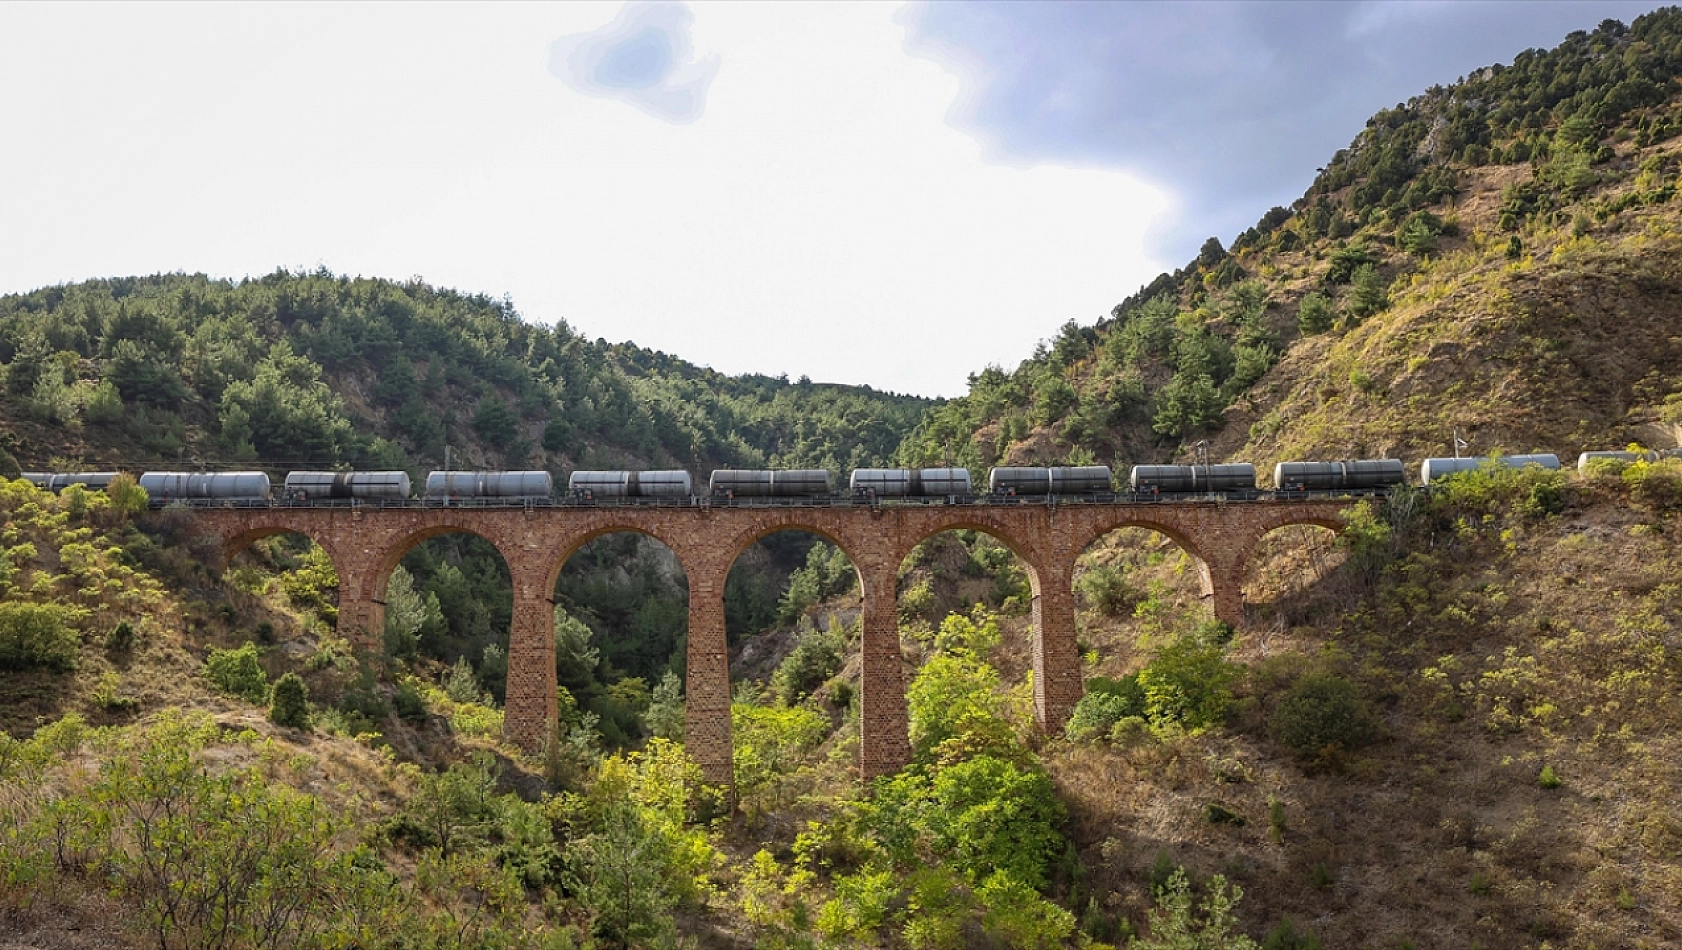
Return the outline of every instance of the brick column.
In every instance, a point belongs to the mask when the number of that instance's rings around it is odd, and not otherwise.
[[[706,782],[721,785],[733,785],[733,754],[730,713],[730,687],[723,596],[727,566],[709,565],[696,559],[683,561],[689,580],[689,610],[686,687],[685,749],[690,758],[699,765]]]
[[[347,557],[341,557],[337,552],[329,550],[338,578],[337,616],[336,629],[338,635],[346,639],[357,652],[383,653],[384,639],[385,604],[373,596],[373,580],[367,576],[367,568]]]
[[[1242,590],[1243,572],[1243,562],[1238,557],[1219,560],[1205,560],[1200,563],[1200,573],[1205,597],[1210,600],[1215,619],[1229,624],[1235,628],[1241,628],[1245,621],[1245,609]]]
[[[548,592],[540,584],[515,578],[506,684],[504,738],[530,753],[538,752],[549,738],[558,719],[557,684],[554,636],[554,606]]]
[[[1072,585],[1073,562],[1037,567],[1038,591],[1033,601],[1032,621],[1035,718],[1037,727],[1044,733],[1060,733],[1084,692],[1081,662],[1076,634]]]
[[[911,760],[902,655],[897,624],[897,565],[882,564],[858,565],[864,592],[861,643],[860,723],[860,773],[866,779],[897,772]]]

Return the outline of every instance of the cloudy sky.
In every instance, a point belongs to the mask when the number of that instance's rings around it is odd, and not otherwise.
[[[428,282],[511,299],[530,321],[565,320],[587,336],[633,341],[729,372],[781,373],[932,395],[961,394],[967,375],[990,363],[1013,366],[1068,319],[1090,324],[1159,271],[1182,265],[1209,234],[1227,241],[1275,204],[1290,203],[1375,110],[1610,17],[1630,21],[1656,2],[1404,2],[1337,3],[717,4],[713,3],[0,5],[0,294],[97,277],[184,270],[237,279],[287,266]]]

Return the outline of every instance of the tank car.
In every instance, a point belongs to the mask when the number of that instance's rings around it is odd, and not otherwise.
[[[1637,452],[1629,451],[1589,451],[1580,454],[1577,467],[1579,471],[1585,471],[1592,461],[1603,459],[1626,462],[1642,461],[1652,463],[1668,458],[1682,458],[1682,449]]]
[[[569,476],[568,489],[572,495],[599,498],[648,498],[687,497],[693,494],[692,478],[687,471],[677,470],[657,471],[575,471]]]
[[[1332,490],[1380,490],[1403,484],[1406,475],[1403,462],[1396,459],[1376,459],[1317,462],[1280,462],[1274,468],[1274,488],[1279,491]]]
[[[553,494],[553,478],[547,471],[433,471],[428,476],[425,489],[427,499],[547,499]]]
[[[1252,491],[1256,488],[1255,466],[1249,463],[1228,463],[1211,465],[1136,465],[1131,469],[1129,483],[1133,492],[1168,493]]]
[[[878,469],[855,469],[850,476],[850,487],[853,493],[873,495],[879,497],[926,497],[970,494],[972,487],[970,471],[964,468]]]
[[[1476,469],[1491,458],[1470,457],[1466,458],[1426,458],[1421,465],[1420,483],[1424,485],[1452,474]],[[1534,465],[1545,469],[1556,470],[1561,467],[1556,455],[1549,453],[1538,454],[1499,456],[1492,457],[1495,464],[1511,468],[1521,468]]]
[[[160,504],[178,501],[266,501],[271,498],[271,483],[267,474],[259,472],[188,473],[180,472],[147,472],[140,475],[139,486],[146,490],[151,502]]]
[[[1111,469],[1107,466],[1074,466],[1070,467],[995,467],[989,471],[989,492],[1001,495],[1066,495],[1108,492],[1113,490]]]
[[[714,494],[738,497],[791,497],[828,495],[832,492],[831,473],[825,469],[808,469],[804,470],[715,470],[710,474],[709,491]]]
[[[42,489],[57,492],[73,484],[78,484],[93,489],[105,489],[118,473],[112,472],[51,473],[22,472],[19,477]]]
[[[354,471],[348,472],[294,471],[287,474],[284,483],[286,495],[310,500],[333,499],[378,500],[402,500],[411,495],[411,479],[405,471]]]

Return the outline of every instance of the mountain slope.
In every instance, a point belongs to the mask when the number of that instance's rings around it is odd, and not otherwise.
[[[1069,324],[1010,374],[993,367],[973,377],[970,394],[935,409],[901,448],[901,459],[926,462],[953,451],[967,465],[1094,458],[1120,465],[1185,458],[1195,442],[1208,439],[1218,456],[1269,462],[1291,457],[1390,454],[1410,459],[1447,452],[1456,428],[1477,453],[1542,448],[1566,453],[1640,438],[1669,445],[1675,440],[1658,427],[1679,366],[1666,321],[1674,311],[1682,129],[1682,10],[1667,7],[1626,26],[1611,20],[1548,51],[1534,51],[1378,114],[1290,209],[1274,208],[1227,248],[1211,237],[1196,260],[1141,289],[1095,328]]]

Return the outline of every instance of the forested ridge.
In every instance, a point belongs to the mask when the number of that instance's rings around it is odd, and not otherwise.
[[[575,554],[555,590],[559,729],[538,756],[500,742],[509,583],[493,548],[461,534],[413,550],[390,582],[384,651],[359,656],[335,630],[334,566],[302,538],[269,538],[218,574],[178,512],[147,513],[133,484],[54,495],[0,481],[0,940],[46,947],[1140,947],[1663,947],[1682,942],[1682,753],[1676,738],[1682,682],[1682,463],[1670,460],[1554,472],[1486,468],[1347,512],[1348,532],[1285,528],[1263,540],[1244,583],[1250,613],[1239,630],[1213,621],[1190,557],[1168,537],[1123,528],[1088,549],[1074,578],[1087,693],[1062,734],[1037,734],[1031,716],[1032,573],[1003,543],[974,530],[932,536],[900,566],[898,609],[914,761],[868,785],[857,780],[859,589],[845,552],[806,534],[774,534],[740,560],[724,593],[732,650],[735,797],[703,785],[682,754],[686,588],[674,558],[646,538],[610,535]],[[27,467],[104,467],[121,462],[435,467],[447,441],[467,464],[511,467],[920,464],[1183,459],[1199,440],[1217,460],[1436,454],[1456,430],[1479,452],[1673,445],[1682,414],[1682,134],[1682,10],[1589,30],[1379,113],[1298,202],[1130,296],[1098,327],[1067,324],[1016,370],[983,369],[964,398],[938,404],[847,387],[721,375],[666,355],[524,322],[509,303],[419,285],[289,272],[237,283],[180,275],[92,282],[0,298],[3,447]]]
[[[930,401],[857,387],[755,376],[729,377],[635,345],[586,340],[562,320],[548,326],[524,320],[511,303],[405,282],[281,271],[237,282],[183,274],[92,281],[0,297],[0,362],[5,365],[9,451],[31,467],[104,465],[134,469],[171,462],[226,466],[440,468],[448,444],[463,467],[528,468],[679,467],[703,474],[714,466],[847,467],[881,461]]]

